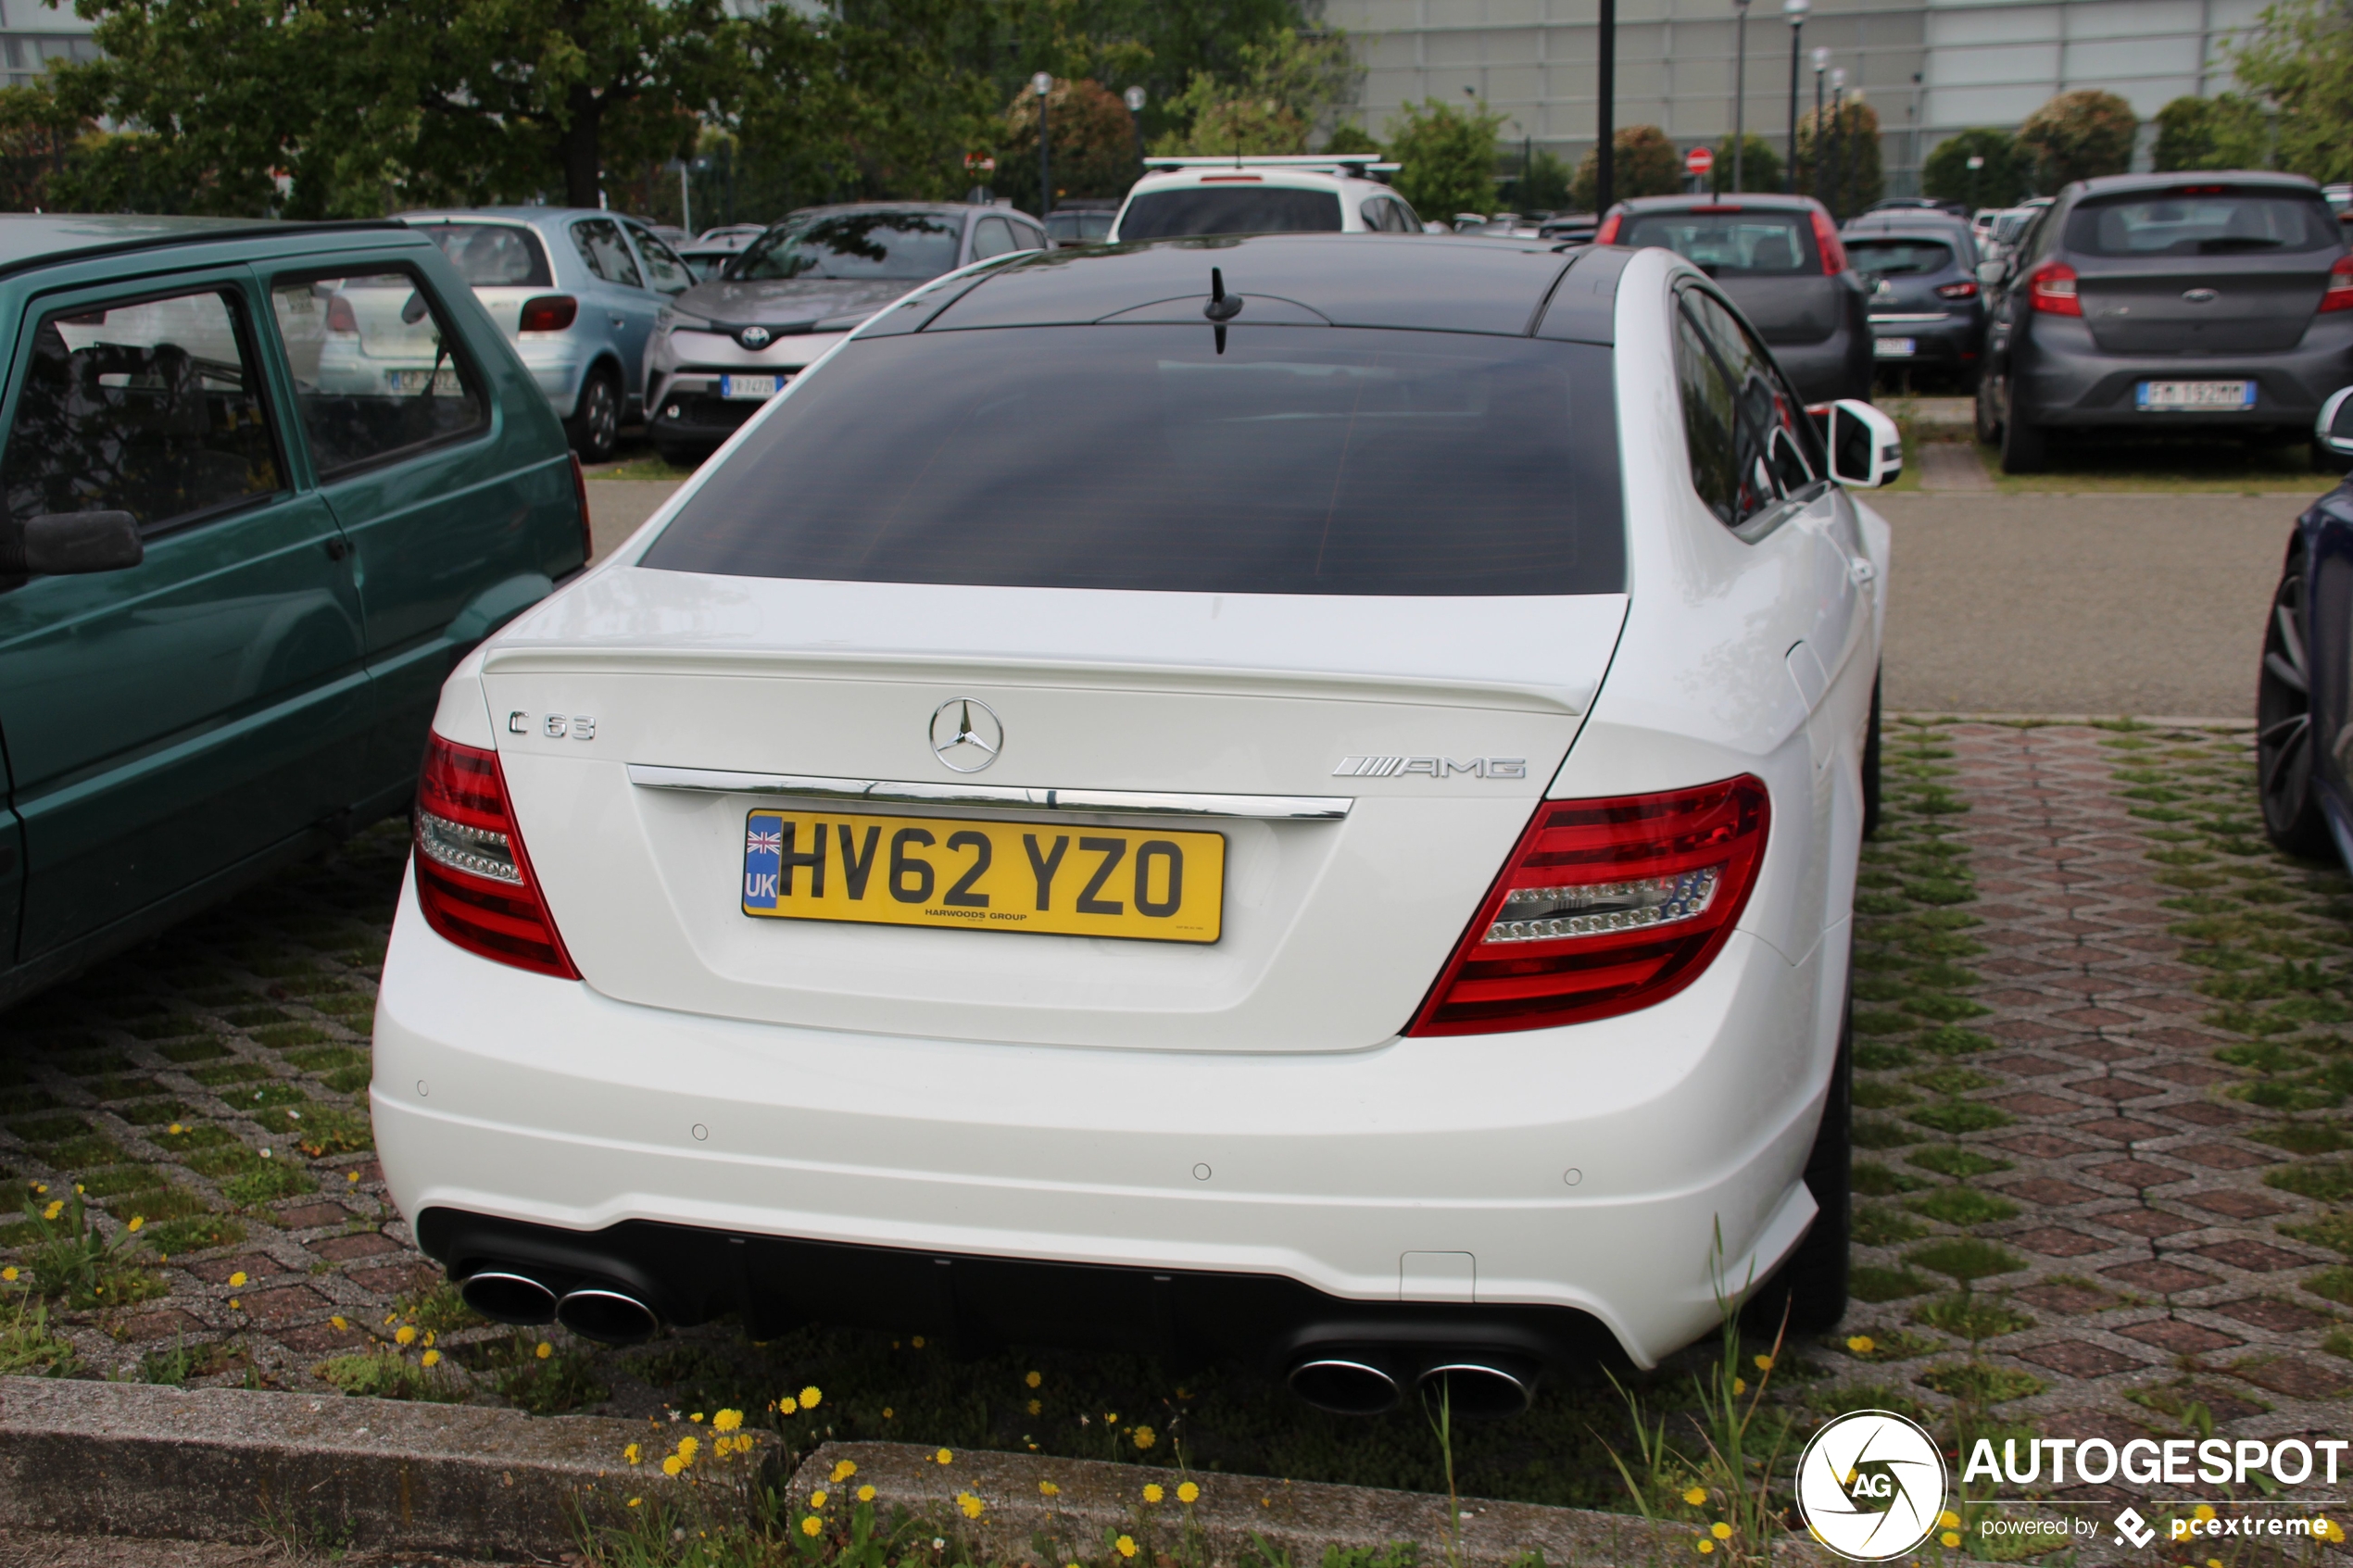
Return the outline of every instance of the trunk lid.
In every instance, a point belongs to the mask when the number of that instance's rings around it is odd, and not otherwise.
[[[2120,354],[2182,353],[2224,355],[2282,352],[2295,346],[2314,317],[2328,280],[2332,253],[2315,251],[2275,256],[2162,257],[2135,260],[2079,258],[2079,296],[2093,337],[2102,350]]]
[[[1840,326],[1846,285],[1843,278],[1816,274],[1783,278],[1724,275],[1718,283],[1770,345],[1816,344],[1829,338]]]
[[[1559,765],[1606,670],[1624,615],[1625,596],[1381,598],[1089,591],[729,578],[620,567],[595,577],[512,626],[489,648],[482,679],[522,836],[564,939],[589,985],[623,1001],[783,1024],[979,1040],[1249,1051],[1364,1048],[1407,1024]],[[1213,833],[1222,838],[1221,925],[1214,941],[1162,941],[748,916],[743,908],[748,821],[754,810],[897,822],[1013,823],[1076,839],[1088,832]],[[973,773],[950,771],[934,752],[969,702],[1000,721],[994,760]],[[762,794],[781,777],[885,790],[857,802]],[[907,798],[971,785],[1032,792],[1014,800]],[[967,863],[935,848],[943,877]],[[1219,802],[1134,800],[1174,793]]]

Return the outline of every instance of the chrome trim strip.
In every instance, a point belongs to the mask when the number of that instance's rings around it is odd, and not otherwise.
[[[1199,794],[1086,789],[1042,789],[990,784],[880,781],[744,772],[629,763],[628,777],[636,787],[695,792],[783,797],[821,800],[1293,821],[1339,821],[1349,816],[1353,797]]]
[[[1894,324],[1927,324],[1944,321],[1951,319],[1950,312],[1935,312],[1931,313],[1873,313],[1869,315],[1869,322],[1873,325]]]

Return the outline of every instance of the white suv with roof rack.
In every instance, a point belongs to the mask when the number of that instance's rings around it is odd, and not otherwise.
[[[1367,154],[1204,157],[1156,157],[1145,159],[1146,172],[1131,189],[1106,240],[1116,243],[1219,234],[1311,232],[1412,233],[1424,232],[1424,222],[1382,177],[1402,167]]]

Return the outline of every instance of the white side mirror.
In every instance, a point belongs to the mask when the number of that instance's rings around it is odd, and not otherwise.
[[[2325,401],[2316,420],[2315,438],[2323,447],[2340,456],[2353,457],[2353,385],[2334,392]]]
[[[1980,261],[1975,270],[1977,279],[1981,285],[1987,288],[1999,287],[2004,281],[2008,271],[2007,261],[1999,258]]]
[[[1869,403],[1843,398],[1831,404],[1826,422],[1825,439],[1832,479],[1850,489],[1875,489],[1893,482],[1903,470],[1903,450],[1900,432],[1892,419]]]

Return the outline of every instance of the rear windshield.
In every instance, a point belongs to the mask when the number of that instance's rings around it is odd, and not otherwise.
[[[873,212],[846,214],[808,222],[787,222],[773,229],[744,252],[729,275],[739,282],[796,278],[869,279],[917,282],[939,276],[956,266],[963,224],[959,219],[918,213]]]
[[[1050,214],[1046,221],[1050,236],[1059,242],[1101,240],[1109,233],[1115,215],[1113,211],[1087,211],[1059,212]]]
[[[1343,226],[1339,194],[1328,191],[1259,185],[1199,186],[1135,195],[1119,222],[1120,237],[1124,242],[1201,235],[1304,232],[1340,232]]]
[[[1868,276],[1898,276],[1930,274],[1946,270],[1955,265],[1952,246],[1935,240],[1915,239],[1860,240],[1848,238],[1844,246],[1855,270]]]
[[[547,254],[535,232],[521,226],[471,222],[451,222],[419,226],[434,240],[472,287],[553,287]]]
[[[1531,339],[1340,328],[1236,327],[1224,336],[1190,324],[1025,328],[930,332],[853,343],[772,411],[706,480],[640,562],[649,568],[727,575],[926,583],[1225,593],[1440,596],[1569,595],[1621,591],[1624,565],[1610,349]]]
[[[1633,216],[1627,223],[1618,243],[1630,246],[1664,246],[1683,255],[1712,276],[1791,275],[1818,271],[1806,213],[1756,211],[1713,214],[1671,211]]]
[[[2064,248],[2079,254],[2112,257],[2184,256],[2336,249],[2344,243],[2325,205],[2315,195],[2222,192],[2164,194],[2089,203],[2078,207],[2069,220]]]

